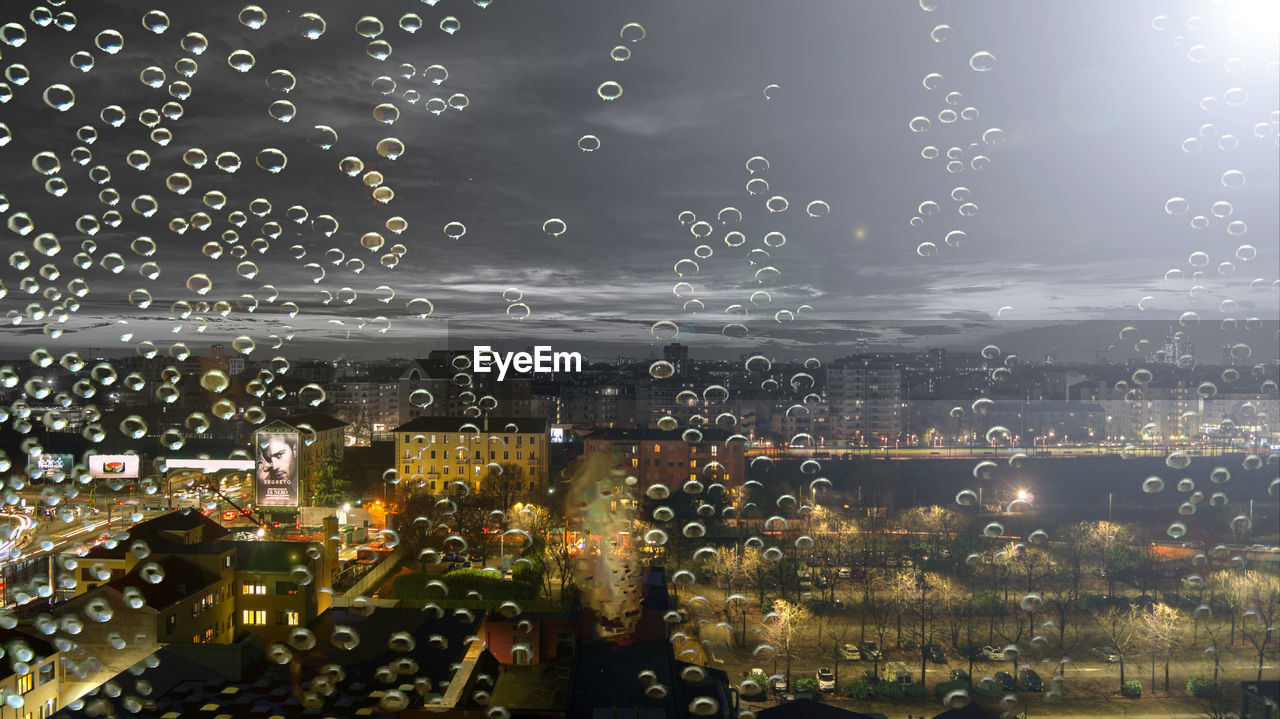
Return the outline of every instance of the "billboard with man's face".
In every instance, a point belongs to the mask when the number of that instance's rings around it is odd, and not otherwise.
[[[254,443],[256,462],[256,504],[263,507],[297,507],[299,502],[298,454],[299,436],[297,432],[260,432],[254,435]]]

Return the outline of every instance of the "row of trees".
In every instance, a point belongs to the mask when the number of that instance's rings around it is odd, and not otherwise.
[[[777,607],[774,598],[794,584],[795,575],[806,568],[816,579],[818,606],[830,607],[838,587],[844,586],[848,611],[818,613],[818,641],[830,640],[833,656],[841,644],[873,638],[882,645],[894,634],[897,646],[918,648],[921,679],[928,673],[927,646],[935,643],[970,649],[985,644],[1021,647],[1010,659],[1016,664],[1030,655],[1068,657],[1105,640],[1121,652],[1122,661],[1144,651],[1167,665],[1171,655],[1182,648],[1205,648],[1216,660],[1223,649],[1236,645],[1237,636],[1256,653],[1259,677],[1266,651],[1275,647],[1275,625],[1280,606],[1280,578],[1261,571],[1222,570],[1186,577],[1168,592],[1181,606],[1152,599],[1135,604],[1113,598],[1117,569],[1135,567],[1148,560],[1125,527],[1108,522],[1088,522],[1071,527],[1054,540],[1009,543],[965,553],[940,551],[959,544],[965,530],[964,518],[944,508],[917,508],[899,518],[898,526],[908,526],[908,539],[896,539],[883,520],[863,519],[854,533],[846,519],[836,534],[819,512],[809,520],[815,543],[810,564],[797,558],[798,552],[764,548],[761,543],[721,548],[702,565],[729,596],[724,612],[740,646],[747,645],[748,597],[758,607]],[[912,558],[911,569],[870,570],[877,557],[895,556],[895,543]],[[1106,577],[1107,597],[1088,593],[1090,566]],[[837,568],[851,564],[868,568],[844,581]]]

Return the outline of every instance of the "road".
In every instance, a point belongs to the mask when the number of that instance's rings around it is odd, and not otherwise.
[[[0,557],[8,558],[15,548],[20,548],[29,541],[29,534],[35,526],[35,521],[30,517],[21,513],[0,513],[0,520],[5,523],[3,534],[0,534]]]
[[[1228,454],[1236,455],[1254,452],[1267,456],[1266,448],[1226,448],[1219,446],[1174,446],[1146,445],[1137,447],[1117,445],[1086,445],[1022,447],[858,447],[850,448],[830,446],[821,446],[813,448],[787,448],[755,444],[747,447],[746,455],[749,459],[758,456],[769,456],[780,459],[827,458],[831,459],[860,458],[885,459],[931,459],[1008,458],[1020,453],[1030,458],[1061,458],[1094,457],[1111,455],[1131,457],[1164,457],[1177,448],[1193,457],[1207,457]]]

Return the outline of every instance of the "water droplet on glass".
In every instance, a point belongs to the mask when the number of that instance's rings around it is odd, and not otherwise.
[[[596,91],[598,96],[602,99],[608,101],[612,101],[618,99],[623,93],[623,89],[621,85],[614,81],[605,81],[598,86]]]
[[[979,51],[971,56],[969,62],[970,66],[974,71],[983,72],[992,70],[995,66],[997,61],[994,55],[987,51]]]

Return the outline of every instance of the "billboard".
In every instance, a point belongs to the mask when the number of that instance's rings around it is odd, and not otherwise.
[[[252,460],[217,460],[195,459],[166,459],[165,466],[167,470],[193,469],[208,473],[215,473],[221,471],[247,471],[255,469],[257,463]]]
[[[256,504],[262,507],[297,507],[299,503],[298,455],[299,437],[298,432],[259,432],[254,435],[254,445],[256,461]]]
[[[136,479],[139,475],[140,456],[136,455],[91,455],[88,459],[88,465],[90,476],[95,479],[104,478]]]
[[[59,472],[69,475],[74,465],[73,455],[67,454],[55,454],[43,453],[28,460],[28,466],[33,470],[31,473],[33,477],[49,477]]]

